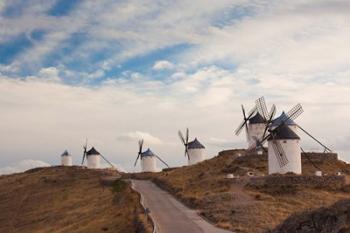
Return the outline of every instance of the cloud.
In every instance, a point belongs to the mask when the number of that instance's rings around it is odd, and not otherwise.
[[[135,141],[135,142],[142,139],[148,144],[161,144],[163,143],[162,140],[146,132],[134,131],[136,132],[131,132],[124,134],[123,134],[116,138],[121,141]]]
[[[169,70],[174,68],[174,64],[171,63],[171,62],[164,60],[160,61],[158,61],[153,65],[153,69],[156,70]]]
[[[0,175],[16,173],[23,172],[30,169],[40,167],[46,167],[51,166],[51,165],[45,162],[39,160],[35,160],[27,159],[28,160],[23,160],[10,166],[8,166],[0,168]]]

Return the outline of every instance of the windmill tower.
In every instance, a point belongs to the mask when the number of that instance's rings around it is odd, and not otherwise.
[[[205,147],[199,142],[197,138],[196,137],[193,141],[189,142],[189,130],[187,127],[186,132],[186,137],[184,137],[181,131],[178,131],[178,132],[180,139],[185,147],[185,156],[187,156],[188,160],[188,165],[192,165],[200,162],[204,160],[205,160],[205,156],[204,151],[205,153]]]
[[[160,160],[160,161],[168,167],[169,167],[167,163],[166,163],[158,156],[154,153],[148,148],[146,151],[142,152],[142,149],[144,141],[143,140],[139,140],[138,145],[139,145],[139,149],[138,154],[136,160],[134,164],[134,168],[136,165],[139,158],[141,161],[141,171],[144,172],[158,172],[157,166],[156,163],[156,159]]]
[[[87,167],[90,168],[95,169],[100,168],[100,156],[101,154],[93,147],[88,151],[86,153]]]
[[[282,123],[278,126],[273,130],[272,130],[268,139],[268,173],[271,174],[277,173],[284,174],[290,172],[297,174],[302,174],[301,159],[301,155],[300,138],[287,124]]]
[[[86,142],[84,146],[83,147],[83,156],[81,165],[83,165],[86,158],[87,162],[87,167],[92,169],[96,169],[100,168],[100,162],[101,158],[106,162],[114,169],[114,165],[101,154],[93,147],[88,151],[87,150],[87,139]]]
[[[274,116],[276,111],[276,106],[272,105],[270,112],[267,111],[266,103],[264,97],[262,97],[256,100],[256,105],[251,109],[247,115],[245,111],[243,104],[242,106],[243,120],[236,130],[235,129],[235,134],[238,136],[245,127],[248,146],[248,148],[254,148],[263,147],[263,144],[259,145],[259,141],[265,136],[267,129],[266,127]]]
[[[67,150],[65,150],[61,156],[61,165],[64,166],[72,166],[72,156],[69,154]]]

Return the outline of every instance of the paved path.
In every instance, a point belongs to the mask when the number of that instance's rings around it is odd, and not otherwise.
[[[143,200],[144,204],[150,211],[151,216],[155,220],[158,229],[157,233],[229,233],[230,231],[223,230],[215,227],[204,220],[198,215],[195,211],[188,208],[178,201],[168,193],[164,191],[158,187],[150,181],[132,180],[134,189],[139,192],[143,196]]]

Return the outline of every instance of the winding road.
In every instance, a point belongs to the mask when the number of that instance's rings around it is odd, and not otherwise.
[[[158,187],[150,181],[140,180],[132,180],[133,188],[143,196],[143,202],[144,206],[150,210],[150,215],[154,220],[156,224],[157,233],[232,233],[232,232],[225,230],[217,228],[207,222],[196,213],[196,211],[190,209],[185,206],[168,193],[164,191]]]

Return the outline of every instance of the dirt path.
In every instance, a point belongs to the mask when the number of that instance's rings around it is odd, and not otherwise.
[[[151,214],[156,223],[158,229],[158,233],[177,233],[181,232],[202,233],[229,233],[230,231],[220,229],[210,224],[201,218],[195,211],[188,208],[175,199],[175,198],[168,193],[164,191],[151,182],[150,181],[132,180],[135,190],[139,192],[143,197],[145,207],[149,208]]]

